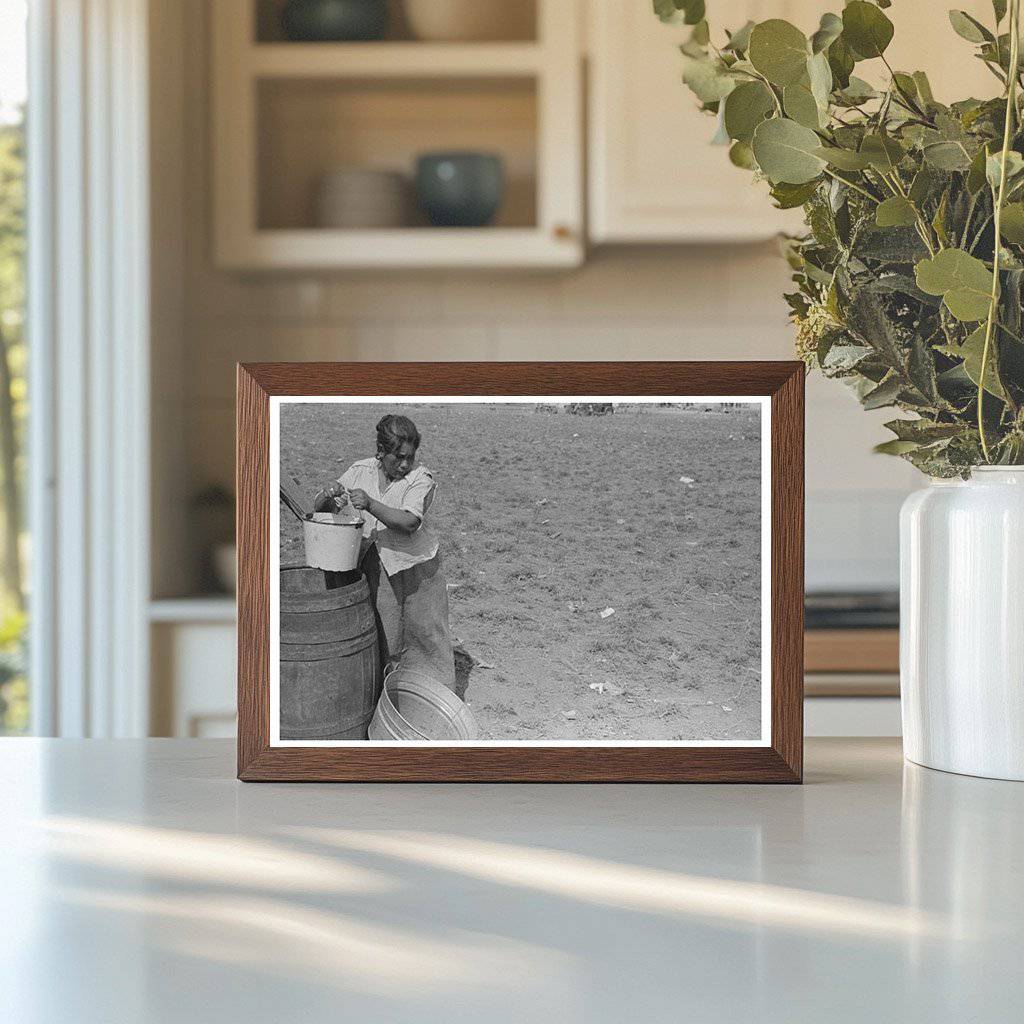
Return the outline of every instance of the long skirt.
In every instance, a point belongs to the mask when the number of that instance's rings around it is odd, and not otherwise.
[[[382,661],[420,671],[455,691],[454,653],[449,623],[448,590],[439,552],[435,557],[389,576],[381,564],[376,546],[372,544],[361,563],[371,589],[378,619],[378,629],[381,645]]]

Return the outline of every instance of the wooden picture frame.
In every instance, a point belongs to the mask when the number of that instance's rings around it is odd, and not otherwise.
[[[750,362],[441,363],[283,363],[239,364],[237,371],[238,705],[238,778],[246,781],[705,782],[800,782],[802,777],[803,655],[804,366],[796,361]],[[277,538],[270,536],[270,398],[280,396],[407,396],[552,396],[736,396],[765,398],[770,412],[770,737],[760,745],[556,746],[535,745],[293,746],[271,746],[270,713],[270,551]]]

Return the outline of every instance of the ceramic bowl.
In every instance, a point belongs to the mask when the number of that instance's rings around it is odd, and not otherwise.
[[[286,38],[293,41],[313,42],[336,41],[368,41],[382,38],[387,28],[387,0],[288,0],[281,13],[282,27]]]
[[[324,175],[319,184],[315,198],[315,220],[318,227],[350,229],[396,228],[404,226],[409,218],[409,187],[407,177],[397,172],[364,168],[338,168]]]
[[[433,226],[476,227],[489,224],[496,214],[504,193],[504,170],[502,158],[495,154],[478,152],[441,152],[421,155],[417,161],[416,174],[416,190],[419,204]]]
[[[528,0],[404,0],[404,8],[409,27],[417,39],[428,41],[479,41],[524,40],[534,38],[535,6]]]

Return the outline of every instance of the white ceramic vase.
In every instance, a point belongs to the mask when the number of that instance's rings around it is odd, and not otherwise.
[[[1024,467],[976,467],[970,480],[937,481],[909,496],[901,511],[901,621],[900,654],[904,755],[920,765],[956,773],[1024,781]]]

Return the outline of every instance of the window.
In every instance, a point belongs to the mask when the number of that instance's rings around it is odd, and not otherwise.
[[[22,0],[0,0],[0,734],[23,733],[29,728],[29,694],[26,658],[27,636],[26,561],[28,545],[24,511],[25,473],[24,443],[27,411],[25,321],[25,257],[26,245],[25,194],[26,28],[27,4]]]

